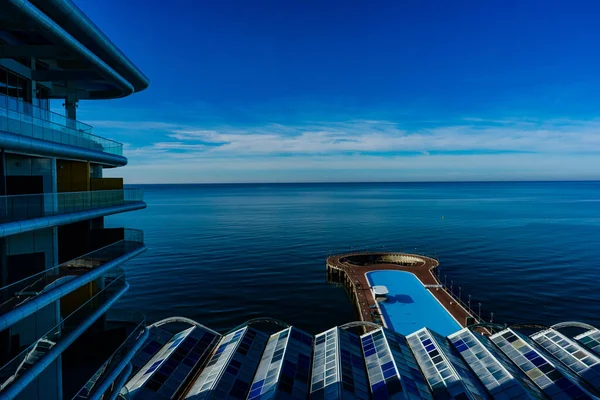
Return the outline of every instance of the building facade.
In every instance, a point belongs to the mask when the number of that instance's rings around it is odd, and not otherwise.
[[[149,81],[70,0],[1,0],[0,5],[0,383],[0,394],[7,397],[54,399],[72,397],[82,388],[109,387],[125,374],[128,362],[148,334],[142,319],[119,324],[107,318],[106,312],[129,288],[121,265],[144,251],[143,233],[130,227],[105,228],[104,216],[146,208],[140,189],[125,188],[121,178],[104,178],[104,169],[121,167],[127,164],[121,143],[95,135],[92,127],[76,119],[78,107],[88,100],[124,97],[146,88]],[[52,112],[51,100],[64,106],[64,113]]]

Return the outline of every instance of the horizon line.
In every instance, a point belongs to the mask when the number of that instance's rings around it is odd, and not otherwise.
[[[445,181],[333,181],[329,182],[325,181],[312,181],[268,182],[180,182],[134,183],[125,183],[125,185],[260,185],[280,185],[303,184],[420,184],[453,183],[578,183],[576,182],[587,183],[600,182],[600,179],[584,179],[580,180],[487,180]]]

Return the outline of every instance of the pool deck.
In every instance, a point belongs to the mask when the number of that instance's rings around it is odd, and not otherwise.
[[[409,272],[415,275],[423,285],[442,285],[435,274],[436,268],[440,265],[436,259],[414,254],[381,252],[383,253],[358,253],[330,256],[326,262],[328,277],[343,283],[355,304],[361,321],[378,323],[375,318],[383,320],[379,313],[371,291],[369,282],[366,276],[367,271],[393,270]],[[472,317],[476,319],[475,315],[471,314],[462,306],[443,287],[425,287],[458,322],[462,327],[466,326],[467,317]],[[391,258],[389,257],[401,258],[405,257],[415,263],[401,263],[380,261],[384,258]],[[375,262],[367,261],[367,265],[358,265],[355,260],[366,260],[381,259]]]

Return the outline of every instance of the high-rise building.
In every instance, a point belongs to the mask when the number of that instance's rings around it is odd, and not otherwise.
[[[122,178],[104,178],[103,170],[127,165],[122,143],[93,134],[93,127],[77,120],[77,109],[89,100],[120,98],[145,89],[149,81],[114,44],[69,0],[1,0],[0,5],[0,366],[0,396],[53,399],[71,397],[83,386],[106,389],[124,376],[130,359],[148,334],[142,318],[133,323],[118,324],[106,318],[106,312],[129,288],[121,265],[145,250],[142,232],[129,227],[105,228],[104,216],[146,208],[141,190],[124,188]],[[51,103],[64,106],[64,112],[56,113],[51,110]]]

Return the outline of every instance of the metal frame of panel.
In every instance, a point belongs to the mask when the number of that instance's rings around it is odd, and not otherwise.
[[[572,371],[594,387],[600,391],[600,360],[597,356],[590,352],[574,341],[570,339],[560,332],[553,329],[548,329],[536,333],[530,336],[535,342]]]
[[[495,334],[490,337],[491,341],[515,364],[549,397],[562,397],[567,396],[571,398],[590,398],[591,395],[580,378],[560,366],[558,361],[554,362],[550,361],[541,351],[533,347],[533,343],[529,342],[529,338],[521,335],[509,328]]]
[[[422,329],[407,336],[407,340],[420,366],[435,397],[461,399],[465,397],[472,399],[481,399],[490,397],[482,385],[458,355],[452,354],[452,348],[445,338],[426,328]]]
[[[197,399],[210,398],[222,399],[231,398],[246,398],[254,376],[259,364],[268,339],[266,334],[247,326],[236,330],[222,338],[206,367],[192,384],[185,398]]]
[[[370,399],[368,380],[359,336],[336,327],[315,336],[313,367],[311,377],[311,398],[342,398],[365,399]]]
[[[405,337],[391,330],[382,328],[362,335],[361,340],[373,399],[433,399],[430,389],[407,342]]]
[[[547,398],[536,385],[531,381],[506,358],[487,338],[468,329],[464,328],[460,331],[448,336],[448,339],[488,391],[494,397],[499,397],[509,399],[521,399],[525,398],[540,399]]]
[[[125,386],[130,394],[135,396],[135,392],[142,387],[148,382],[155,372],[167,359],[172,354],[187,335],[195,328],[191,327],[174,335],[168,341],[129,381]]]
[[[271,335],[269,339],[253,381],[247,399],[296,398],[307,398],[309,391],[309,382],[310,370],[313,348],[313,336],[301,331],[296,328],[291,327]]]
[[[600,330],[595,328],[574,337],[575,340],[596,354],[600,356]]]

